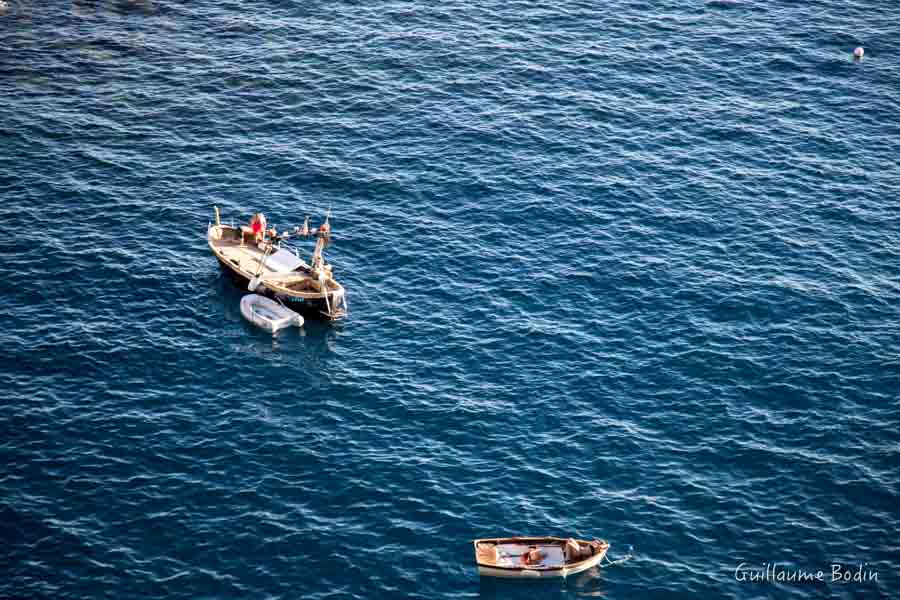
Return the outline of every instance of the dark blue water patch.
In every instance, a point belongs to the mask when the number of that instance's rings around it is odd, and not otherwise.
[[[746,2],[734,0],[708,0],[705,5],[708,9],[723,11],[740,11],[765,12],[765,7]]]
[[[263,6],[93,1],[15,11],[0,19],[7,104],[0,185],[5,196],[0,287],[6,300],[0,369],[4,501],[4,595],[70,597],[350,596],[532,596],[887,597],[895,586],[896,431],[898,255],[891,202],[898,184],[892,116],[898,103],[889,5],[701,3],[620,3],[601,12],[583,3],[461,6],[267,3]],[[202,238],[215,204],[229,221],[262,209],[282,229],[332,208],[336,242],[326,250],[349,294],[351,318],[339,325],[314,322],[271,337],[241,319],[238,291],[217,267]],[[633,560],[557,582],[521,584],[478,580],[470,542],[478,536],[545,533],[609,538],[614,559],[634,544]],[[741,561],[829,569],[831,562],[868,563],[880,573],[877,583],[805,585],[739,583],[733,572]],[[849,60],[854,46],[867,46],[864,62]]]

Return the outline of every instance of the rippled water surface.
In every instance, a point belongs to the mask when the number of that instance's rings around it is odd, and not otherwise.
[[[900,327],[900,42],[897,3],[712,1],[392,2],[106,0],[11,2],[0,20],[0,290],[0,428],[0,596],[19,598],[377,598],[544,597],[673,598],[899,597],[900,591]],[[267,335],[240,318],[238,289],[222,275],[204,241],[215,204],[229,221],[262,209],[281,228],[333,209],[335,275],[348,288],[350,319]],[[470,540],[504,534],[558,534],[610,540],[612,560],[635,548],[631,561],[538,586],[478,580]],[[786,569],[826,570],[824,583],[741,582],[734,573],[741,562],[758,571],[774,561]],[[831,583],[831,563],[875,570],[878,581]],[[867,48],[862,63],[850,59],[856,45]]]

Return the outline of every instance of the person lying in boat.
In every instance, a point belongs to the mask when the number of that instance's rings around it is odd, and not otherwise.
[[[529,550],[522,554],[522,561],[525,566],[539,565],[547,555],[535,546],[531,546]]]
[[[566,542],[564,552],[565,552],[566,562],[578,562],[590,557],[593,553],[591,547],[579,544],[575,539],[569,538]]]

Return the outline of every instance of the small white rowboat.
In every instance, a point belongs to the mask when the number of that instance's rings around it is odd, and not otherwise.
[[[303,317],[275,301],[263,296],[255,294],[248,294],[241,299],[240,306],[242,315],[250,322],[273,333],[279,330],[292,325],[302,327],[304,323]]]
[[[581,572],[599,564],[606,555],[610,545],[605,541],[598,540],[588,541],[549,537],[514,537],[504,538],[479,539],[474,541],[476,561],[480,575],[509,578],[539,578],[564,577]]]

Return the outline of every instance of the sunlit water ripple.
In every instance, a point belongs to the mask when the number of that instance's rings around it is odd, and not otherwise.
[[[184,2],[173,0],[12,2],[0,19],[1,237],[0,420],[0,596],[20,598],[317,598],[604,597],[625,598],[896,597],[900,583],[900,407],[900,222],[898,8],[893,2],[583,2]],[[349,292],[351,318],[340,324],[311,323],[273,338],[241,320],[239,292],[219,271],[203,240],[215,203],[229,220],[263,209],[282,228],[333,208],[336,241],[327,254]],[[614,560],[634,546],[632,560],[560,582],[535,586],[478,581],[469,540],[490,535],[543,533],[608,538]],[[866,563],[880,578],[866,583],[749,583],[735,580],[740,562],[757,569],[773,562],[810,570]],[[849,57],[856,45],[866,46],[865,61]]]

